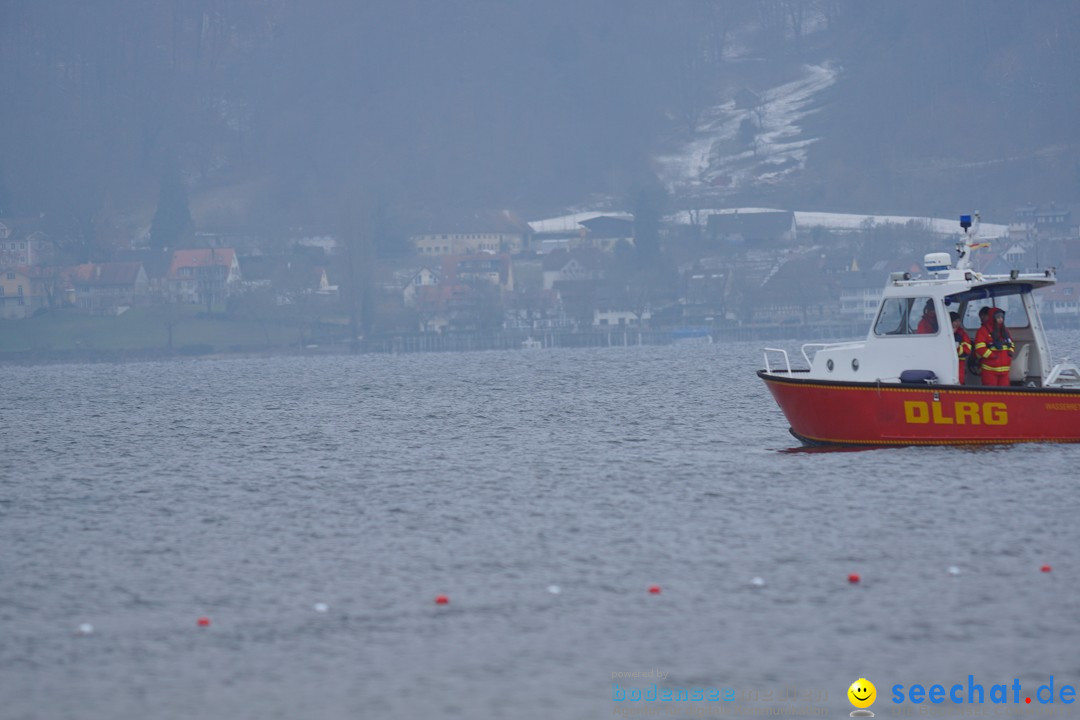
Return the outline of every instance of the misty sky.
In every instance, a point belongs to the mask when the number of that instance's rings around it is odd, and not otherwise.
[[[770,129],[764,116],[720,144],[707,133],[708,114],[747,89],[763,95],[806,74],[806,67],[832,67],[836,81],[806,101],[807,114],[795,129],[810,141],[804,163],[775,183],[751,177],[715,197],[714,204],[777,204],[805,209],[934,213],[974,206],[1007,208],[1026,200],[1070,202],[1080,188],[1080,159],[1075,128],[1080,7],[1073,2],[852,2],[844,0],[678,1],[606,0],[533,2],[502,0],[289,3],[271,0],[194,0],[178,3],[108,0],[103,2],[4,0],[0,3],[0,88],[6,107],[0,128],[0,209],[13,216],[41,213],[72,225],[110,203],[126,214],[149,215],[163,169],[175,159],[195,199],[206,192],[235,199],[232,212],[205,221],[246,226],[328,222],[342,202],[361,195],[416,213],[507,206],[533,216],[608,198],[615,203],[657,180],[657,158],[697,141],[717,156],[753,155]]]

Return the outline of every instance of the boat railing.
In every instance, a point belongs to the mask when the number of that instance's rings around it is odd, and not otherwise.
[[[790,376],[792,371],[788,354],[785,350],[778,348],[769,348],[767,347],[763,349],[765,365],[767,374],[772,374],[773,372],[769,362],[769,353],[771,352],[780,353],[783,357],[786,368],[786,372]]]
[[[817,352],[823,349],[830,349],[852,347],[857,347],[865,344],[861,341],[847,341],[849,342],[829,343],[806,343],[801,346],[801,352],[809,367],[813,367],[813,363],[807,352],[807,348],[816,348],[814,351],[815,357]]]
[[[1043,383],[1043,387],[1073,387],[1080,386],[1080,367],[1066,359],[1054,366]]]

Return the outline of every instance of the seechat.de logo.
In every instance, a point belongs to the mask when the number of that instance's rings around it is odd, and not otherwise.
[[[873,705],[876,698],[876,688],[871,682],[864,678],[858,678],[848,689],[848,696],[849,700],[856,709],[850,713],[850,717],[874,717],[874,713],[868,709]]]

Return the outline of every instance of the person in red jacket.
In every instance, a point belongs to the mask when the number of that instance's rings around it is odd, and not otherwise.
[[[938,330],[938,322],[932,299],[928,299],[925,304],[923,314],[918,324],[916,334],[935,334]]]
[[[976,333],[974,352],[981,361],[981,378],[983,386],[1009,386],[1009,372],[1015,349],[1015,345],[1004,323],[1005,310],[995,307],[990,309],[986,320]]]
[[[967,359],[972,350],[972,345],[970,337],[963,328],[959,314],[954,311],[950,313],[959,364],[958,368],[959,370],[958,378],[961,385],[965,383]]]

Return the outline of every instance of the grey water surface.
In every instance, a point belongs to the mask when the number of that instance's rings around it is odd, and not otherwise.
[[[296,357],[0,368],[0,718],[598,718],[644,710],[613,699],[616,689],[659,687],[813,690],[824,717],[847,717],[847,686],[862,676],[878,685],[877,716],[897,716],[888,689],[896,684],[1022,683],[1026,693],[1045,683],[1080,685],[1080,537],[1077,488],[1080,447],[902,448],[855,452],[795,452],[786,422],[754,372],[762,363],[758,343],[391,356]],[[1080,335],[1054,333],[1057,352],[1080,356]],[[1046,707],[1003,705],[1009,717],[1042,717]],[[720,713],[716,703],[680,703],[680,714]],[[1057,718],[1079,714],[1058,702]],[[613,673],[654,673],[635,680]]]

